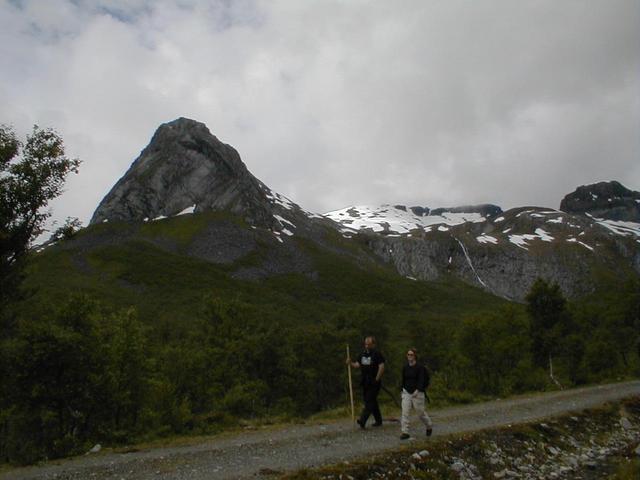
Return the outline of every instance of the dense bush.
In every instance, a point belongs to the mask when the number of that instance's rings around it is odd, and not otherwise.
[[[148,366],[143,329],[131,311],[114,314],[102,312],[97,304],[83,297],[74,297],[45,317],[20,319],[13,337],[2,342],[3,383],[4,387],[0,407],[2,414],[0,452],[5,459],[27,462],[46,457],[56,457],[78,451],[94,438],[109,438],[119,431],[135,432],[140,426],[140,413],[148,388]]]

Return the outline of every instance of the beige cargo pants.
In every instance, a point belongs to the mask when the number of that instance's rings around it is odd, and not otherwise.
[[[421,392],[416,393],[414,397],[403,389],[402,394],[402,402],[401,429],[402,433],[409,433],[409,418],[412,406],[416,412],[423,424],[428,427],[432,427],[432,421],[425,410],[425,394]]]

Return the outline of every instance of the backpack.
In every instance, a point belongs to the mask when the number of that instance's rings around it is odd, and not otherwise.
[[[426,365],[423,364],[422,367],[423,365],[425,380],[425,390],[429,387],[430,383],[430,374],[428,369]]]

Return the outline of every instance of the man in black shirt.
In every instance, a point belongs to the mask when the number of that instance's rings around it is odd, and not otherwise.
[[[375,349],[375,338],[372,336],[367,336],[364,342],[364,351],[359,355],[357,360],[353,363],[349,357],[347,361],[352,367],[361,369],[361,385],[363,390],[364,408],[357,422],[363,430],[369,417],[372,413],[376,422],[373,425],[377,427],[382,426],[382,418],[379,406],[377,401],[377,397],[381,387],[381,379],[384,372],[384,364],[385,360],[382,354]]]
[[[425,400],[426,388],[428,384],[428,373],[425,366],[417,363],[417,353],[415,348],[412,348],[407,351],[407,362],[404,366],[402,372],[402,404],[401,427],[402,433],[400,437],[402,440],[410,438],[409,431],[409,415],[412,407],[415,409],[420,419],[426,427],[426,436],[432,435],[432,421],[425,411]]]

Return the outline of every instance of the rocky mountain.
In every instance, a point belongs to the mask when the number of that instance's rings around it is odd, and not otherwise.
[[[573,192],[565,196],[560,205],[560,209],[568,213],[579,214],[588,214],[594,217],[620,221],[640,222],[640,192],[631,191],[616,181],[598,183],[579,187]]]
[[[580,187],[562,200],[560,210],[536,207],[523,207],[505,211],[493,204],[447,208],[407,207],[402,205],[354,206],[320,215],[312,214],[285,197],[274,192],[251,174],[232,147],[221,142],[202,123],[181,118],[158,127],[150,143],[100,204],[90,223],[121,222],[136,224],[152,223],[168,217],[209,212],[225,212],[242,220],[244,226],[231,222],[213,222],[192,242],[188,253],[214,263],[230,263],[261,250],[264,259],[261,265],[234,272],[235,278],[257,278],[289,272],[303,272],[313,277],[313,264],[294,240],[299,237],[310,240],[319,247],[351,255],[365,264],[375,258],[392,265],[400,275],[415,279],[434,281],[453,276],[509,300],[521,301],[538,276],[558,283],[568,296],[579,296],[593,292],[601,278],[623,278],[640,274],[640,193],[629,190],[616,181]],[[338,249],[334,236],[343,236]]]
[[[605,272],[621,277],[640,274],[640,223],[595,217],[587,212],[571,214],[565,211],[538,207],[521,207],[504,212],[497,206],[463,207],[452,209],[430,209],[423,207],[416,214],[416,207],[383,205],[379,207],[357,206],[327,213],[328,217],[341,224],[343,235],[364,235],[369,246],[378,256],[393,264],[399,273],[412,278],[434,281],[451,274],[502,297],[521,302],[536,278],[541,277],[559,284],[567,296],[579,296],[592,292],[596,286],[595,274]],[[598,212],[598,199],[593,197],[591,205],[583,204],[589,211]]]
[[[606,271],[619,278],[640,273],[640,225],[613,221],[595,220],[585,216],[570,215],[562,211],[533,207],[524,207],[510,210],[497,217],[491,218],[483,217],[456,223],[447,218],[448,223],[442,222],[404,234],[367,235],[369,246],[381,257],[394,264],[400,274],[424,280],[437,280],[448,274],[452,274],[466,281],[507,299],[521,301],[538,276],[558,283],[566,294],[573,297],[589,293],[595,288],[595,273]]]

